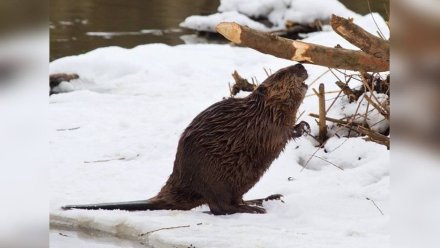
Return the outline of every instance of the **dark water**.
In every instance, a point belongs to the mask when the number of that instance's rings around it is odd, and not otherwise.
[[[50,41],[50,60],[65,56],[83,53],[99,47],[115,45],[125,47],[133,47],[137,45],[149,43],[165,43],[170,45],[183,44],[180,36],[194,33],[179,28],[178,24],[188,16],[192,15],[215,12],[220,2],[211,0],[51,0],[50,5],[51,34]],[[112,32],[107,35],[95,32]]]
[[[182,44],[184,35],[194,34],[195,32],[179,28],[178,24],[184,20],[187,16],[214,13],[219,5],[219,0],[52,0],[49,5],[50,9],[51,32],[50,43],[50,60],[70,55],[81,54],[99,47],[115,45],[130,48],[141,44],[154,43],[165,43],[171,45]],[[365,14],[369,12],[367,0],[341,0],[347,7],[359,13]],[[385,6],[389,6],[389,0],[370,0],[371,9],[382,14],[388,20]]]

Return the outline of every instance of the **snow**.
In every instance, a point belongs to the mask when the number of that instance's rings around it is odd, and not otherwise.
[[[234,22],[251,27],[260,31],[271,31],[285,28],[286,21],[297,23],[310,23],[316,20],[324,21],[330,19],[331,15],[334,14],[344,17],[360,17],[358,14],[348,9],[337,0],[265,0],[261,1],[247,0],[222,0],[218,9],[219,13],[206,16],[191,16],[185,19],[180,25],[184,27],[201,31],[214,31],[215,27],[218,23],[227,21]],[[273,26],[268,27],[256,21],[251,18],[267,18]]]
[[[259,53],[252,49],[209,44],[169,46],[162,44],[149,44],[130,49],[115,47],[101,48],[81,55],[62,58],[50,63],[50,73],[77,73],[81,77],[62,86],[70,93],[52,95],[49,106],[51,163],[51,196],[50,211],[52,224],[67,227],[97,230],[127,239],[140,240],[154,247],[304,247],[310,248],[327,247],[388,247],[389,197],[389,151],[383,146],[357,138],[350,139],[333,137],[318,152],[312,137],[303,137],[289,143],[258,184],[245,195],[245,199],[260,198],[276,193],[284,194],[283,201],[266,202],[267,215],[242,214],[215,216],[205,213],[209,209],[205,206],[188,211],[150,211],[138,212],[114,211],[61,210],[60,206],[68,204],[93,203],[145,199],[155,195],[165,182],[171,172],[179,135],[195,116],[205,108],[229,95],[228,82],[232,82],[231,74],[235,69],[245,78],[256,77],[260,83],[267,77],[263,68],[273,71],[295,63]],[[313,134],[318,133],[315,121],[307,113],[318,113],[318,102],[311,89],[324,82],[328,91],[337,90],[335,75],[327,73],[311,86],[300,110],[306,113],[300,118],[311,124]],[[304,41],[336,46],[351,47],[346,41],[330,31],[316,33]],[[351,108],[344,97],[336,101],[331,113],[336,118],[351,111],[345,112],[344,107]],[[305,65],[309,73],[309,84],[328,69],[319,66]],[[354,19],[368,29],[376,29],[371,15]],[[162,228],[183,226],[184,227],[156,231],[144,236],[138,235]],[[385,25],[382,19],[376,16],[380,26]],[[339,78],[344,77],[340,72],[334,71]]]
[[[182,22],[180,26],[200,31],[215,32],[215,28],[218,23],[223,22],[236,22],[249,27],[255,29],[262,31],[267,31],[271,30],[264,25],[258,22],[251,19],[247,16],[239,13],[236,11],[227,11],[229,12],[217,13],[207,16],[191,16],[187,18]]]
[[[120,247],[133,248],[144,248],[146,247],[138,242],[124,239],[120,239],[100,233],[92,232],[91,233],[84,231],[80,232],[58,229],[52,229],[49,233],[50,241],[50,247],[76,248],[81,247],[106,248],[116,248]]]

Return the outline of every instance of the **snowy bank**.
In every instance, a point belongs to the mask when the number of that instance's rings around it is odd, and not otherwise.
[[[332,138],[317,153],[312,138],[306,137],[290,142],[259,183],[245,195],[245,199],[258,198],[277,193],[285,195],[283,201],[266,202],[267,215],[237,214],[226,216],[215,216],[205,213],[209,209],[205,206],[189,211],[150,211],[140,212],[112,211],[60,210],[61,205],[77,203],[91,203],[145,199],[157,194],[171,172],[179,135],[195,116],[210,105],[229,95],[228,82],[232,81],[231,73],[236,70],[244,77],[250,78],[254,76],[261,82],[266,78],[263,68],[273,71],[294,63],[244,48],[232,47],[225,45],[183,45],[172,47],[161,44],[151,44],[129,49],[110,47],[98,49],[85,54],[62,58],[51,63],[50,72],[78,73],[81,78],[64,84],[64,89],[72,92],[52,96],[50,104],[50,148],[52,152],[50,213],[52,225],[98,230],[120,237],[140,240],[155,247],[331,247],[372,248],[388,247],[389,195],[389,153],[384,146],[358,138]],[[333,32],[319,32],[310,37],[306,41],[332,46],[352,47]],[[312,132],[316,134],[317,128],[308,113],[317,113],[317,98],[311,96],[306,98],[300,110],[306,113],[300,118],[312,124]],[[335,76],[327,72],[308,90],[324,82],[328,91],[337,89]],[[328,69],[306,64],[309,75],[308,84]],[[370,16],[354,19],[357,23],[369,30],[375,30],[376,26]],[[333,115],[343,115],[344,97],[335,103]],[[305,170],[301,167],[313,155]],[[385,26],[382,19],[376,16],[380,26]],[[169,227],[179,228],[157,230]]]
[[[241,24],[260,31],[273,31],[287,28],[286,27],[287,22],[306,24],[311,23],[317,20],[322,21],[326,21],[334,14],[344,17],[360,17],[356,13],[346,8],[343,4],[336,0],[265,0],[261,1],[247,0],[222,0],[218,9],[219,13],[206,16],[191,16],[186,18],[179,26],[200,31],[215,32],[215,27],[218,23],[227,21]],[[267,26],[255,20],[258,19],[267,19],[271,25]]]

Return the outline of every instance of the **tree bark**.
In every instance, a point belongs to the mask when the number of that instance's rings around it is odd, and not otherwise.
[[[319,139],[322,145],[327,138],[327,133],[326,116],[325,97],[325,87],[323,83],[322,82],[319,86]]]
[[[362,51],[357,51],[340,48],[332,48],[305,42],[292,40],[265,33],[260,32],[233,22],[223,22],[217,25],[216,30],[229,40],[237,44],[249,47],[266,54],[269,54],[277,57],[305,63],[319,65],[334,68],[358,71],[360,70],[372,72],[380,72],[389,70],[389,62],[377,58]]]
[[[379,59],[389,62],[390,46],[389,42],[366,31],[362,28],[355,24],[354,24],[352,20],[343,18],[335,15],[332,15],[331,23],[330,23],[334,31],[352,44],[359,48],[366,53],[371,55]]]

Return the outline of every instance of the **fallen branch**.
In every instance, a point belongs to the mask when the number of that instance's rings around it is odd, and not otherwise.
[[[371,55],[379,59],[389,62],[390,46],[389,42],[366,31],[362,28],[355,24],[354,24],[352,19],[346,19],[332,14],[331,25],[334,31],[352,44],[359,48],[366,53]]]
[[[323,161],[328,163],[341,170],[344,171],[344,169],[342,167],[335,164],[323,158],[316,155],[312,155],[315,157],[322,160]]]
[[[361,80],[360,79],[361,82],[365,81],[367,84],[369,88],[367,88],[364,84],[359,90],[355,91],[357,92],[361,95],[362,94],[370,88],[378,93],[383,93],[388,95],[389,97],[389,85],[390,75],[388,74],[386,78],[383,81],[380,77],[380,75],[378,75],[374,76],[361,70],[359,75]]]
[[[390,141],[389,137],[374,131],[358,123],[350,121],[346,121],[329,117],[325,117],[326,120],[340,125],[348,127],[348,126],[353,127],[355,127],[355,131],[362,135],[364,135],[368,136],[369,140],[386,146],[389,150],[390,145]],[[316,114],[310,112],[309,116],[316,118],[320,118],[320,116]]]
[[[360,133],[367,136],[370,140],[375,142],[386,146],[388,150],[390,147],[390,138],[377,132],[371,130],[361,126],[357,126],[356,130]]]
[[[361,124],[359,124],[354,122],[350,122],[342,120],[329,117],[326,116],[325,119],[327,121],[333,122],[338,124],[346,126],[349,125],[357,126]],[[308,115],[315,118],[319,118],[321,117],[317,114],[311,113]]]
[[[385,108],[379,103],[377,103],[370,98],[370,97],[366,95],[364,96],[367,101],[376,109],[388,120],[389,120],[390,116],[389,117],[389,113],[386,108]]]
[[[241,91],[245,91],[250,92],[254,91],[256,89],[257,85],[253,83],[252,84],[248,82],[249,81],[245,79],[240,76],[237,71],[234,71],[234,73],[232,75],[234,79],[235,83],[232,87],[231,90],[231,96],[235,96],[237,94]]]
[[[351,88],[346,84],[340,81],[337,81],[336,84],[348,98],[350,103],[357,100],[358,98]]]
[[[389,71],[389,62],[377,58],[362,51],[358,51],[340,48],[332,48],[310,43],[288,39],[265,33],[243,26],[233,22],[223,22],[217,25],[216,30],[229,40],[235,43],[252,48],[263,53],[272,55],[277,57],[300,62],[335,68],[351,70],[360,70],[376,72]]]

